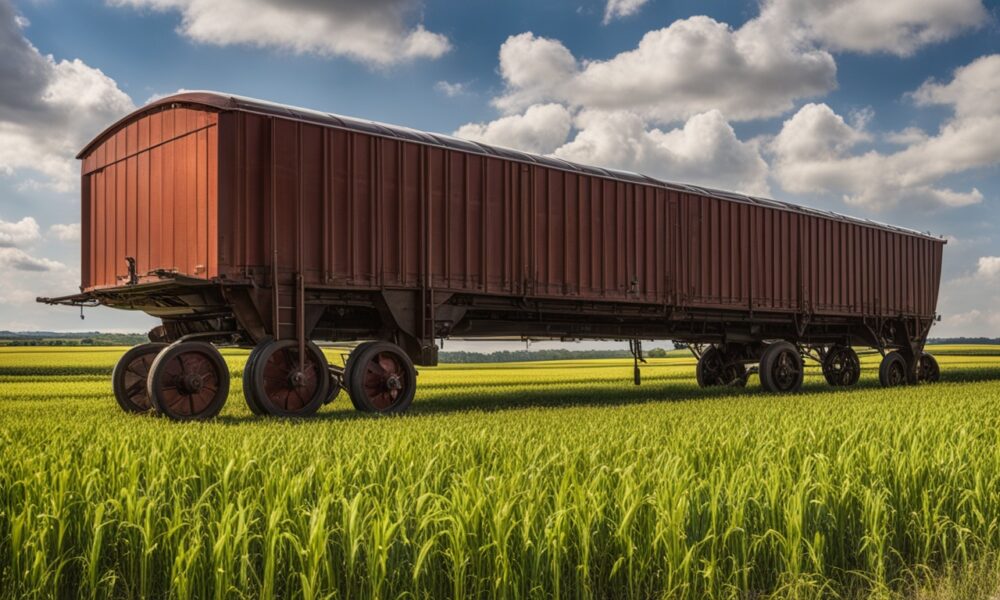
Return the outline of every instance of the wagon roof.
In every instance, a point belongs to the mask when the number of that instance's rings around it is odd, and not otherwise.
[[[667,181],[638,173],[577,163],[503,147],[475,142],[443,134],[427,132],[400,126],[297,107],[241,96],[210,91],[190,91],[163,97],[145,105],[111,125],[80,151],[77,158],[83,158],[98,144],[114,132],[141,115],[168,105],[193,105],[213,108],[223,111],[244,111],[361,132],[376,136],[399,139],[437,147],[502,158],[628,182],[652,185],[680,192],[700,195],[728,201],[740,202],[858,224],[929,239],[946,244],[945,239],[931,234],[875,221],[757,196],[731,192],[700,186]]]

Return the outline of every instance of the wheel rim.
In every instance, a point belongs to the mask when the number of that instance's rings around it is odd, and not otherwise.
[[[787,351],[781,353],[775,362],[772,372],[773,378],[777,386],[781,390],[790,390],[796,385],[801,369],[798,365],[793,354]]]
[[[317,363],[307,350],[305,359],[300,366],[297,348],[290,347],[277,350],[270,355],[263,366],[264,392],[272,405],[285,411],[294,412],[309,406],[314,400],[321,386]]]
[[[706,385],[715,385],[719,384],[722,377],[723,367],[722,360],[718,351],[712,351],[704,358],[703,369],[703,375]]]
[[[698,371],[699,385],[704,387],[717,386],[739,386],[745,382],[746,374],[746,367],[740,362],[728,362],[725,354],[714,347],[704,353],[698,363]]]
[[[939,376],[939,370],[936,363],[933,358],[925,357],[921,357],[919,376],[919,380],[925,382],[934,382],[938,380]]]
[[[152,409],[152,405],[147,388],[147,380],[150,368],[159,349],[138,356],[126,365],[123,379],[125,396],[135,407],[145,411]]]
[[[901,385],[905,379],[905,370],[902,363],[899,361],[894,361],[889,367],[888,378],[890,385],[894,386]]]
[[[860,374],[860,364],[851,355],[850,351],[843,349],[835,352],[828,363],[827,372],[831,379],[838,384],[845,386],[850,385],[856,380],[856,376]]]
[[[389,352],[379,352],[364,366],[365,370],[363,387],[364,391],[372,406],[380,411],[388,410],[394,406],[405,396],[405,392],[409,384],[407,373],[401,361]]]
[[[207,356],[198,351],[183,352],[172,358],[162,367],[161,387],[158,391],[158,396],[164,409],[179,416],[192,416],[200,414],[210,407],[219,389],[219,374],[213,361]]]

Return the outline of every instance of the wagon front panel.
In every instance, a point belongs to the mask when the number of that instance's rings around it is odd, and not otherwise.
[[[82,288],[86,290],[124,285],[130,281],[129,261],[135,260],[134,276],[141,282],[158,279],[158,270],[207,279],[216,275],[218,268],[217,230],[218,204],[217,164],[218,154],[217,113],[178,106],[170,106],[140,116],[107,135],[82,158]]]

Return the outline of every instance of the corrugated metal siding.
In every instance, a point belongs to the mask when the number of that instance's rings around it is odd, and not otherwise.
[[[86,289],[119,285],[128,277],[125,257],[135,257],[139,275],[155,269],[167,269],[198,277],[213,277],[218,271],[217,182],[218,137],[216,113],[186,108],[167,108],[139,118],[126,124],[83,157],[83,223],[82,285]]]
[[[760,202],[748,203],[376,135],[241,111],[221,113],[183,108],[164,108],[125,124],[84,156],[83,215],[83,280],[86,288],[119,284],[126,275],[124,256],[136,256],[140,274],[159,267],[205,277],[221,274],[236,278],[268,272],[275,252],[283,282],[291,283],[291,273],[302,272],[309,284],[371,289],[432,287],[444,291],[620,301],[720,309],[858,315],[933,314],[936,306],[943,243],[931,239]]]
[[[691,307],[738,307],[770,311],[798,311],[821,314],[931,315],[935,312],[942,244],[934,241],[824,218],[691,195],[680,194],[678,224],[673,230],[679,232],[681,242],[675,247],[679,253],[674,269],[678,283],[677,304]]]
[[[934,314],[942,243],[929,239],[816,215],[633,183],[335,128],[236,111],[222,116],[223,211],[226,220],[221,251],[229,276],[238,277],[268,269],[276,240],[279,269],[287,282],[292,272],[302,271],[308,283],[363,288],[415,288],[425,284],[443,291],[593,299],[721,309],[851,315]]]

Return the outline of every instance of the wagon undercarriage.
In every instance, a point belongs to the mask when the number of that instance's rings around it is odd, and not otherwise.
[[[818,362],[829,385],[848,386],[858,382],[861,365],[854,347],[872,347],[884,356],[879,379],[885,387],[938,380],[937,362],[922,350],[932,321],[911,315],[894,318],[862,318],[850,316],[668,306],[570,299],[522,298],[417,290],[367,290],[285,286],[276,292],[250,282],[206,281],[160,272],[161,279],[56,298],[39,298],[41,302],[85,307],[99,305],[143,311],[163,321],[149,333],[151,342],[126,353],[113,377],[118,404],[132,413],[155,408],[177,419],[213,417],[222,407],[229,389],[229,372],[214,345],[252,348],[242,379],[245,401],[255,414],[302,416],[311,414],[345,388],[357,409],[369,412],[405,411],[415,394],[416,365],[436,365],[438,342],[446,338],[495,339],[628,340],[635,356],[637,385],[642,340],[669,339],[686,343],[698,360],[697,379],[700,386],[745,386],[750,375],[757,372],[765,389],[774,392],[794,392],[801,386],[804,360]],[[330,365],[315,342],[359,342],[343,368]]]

